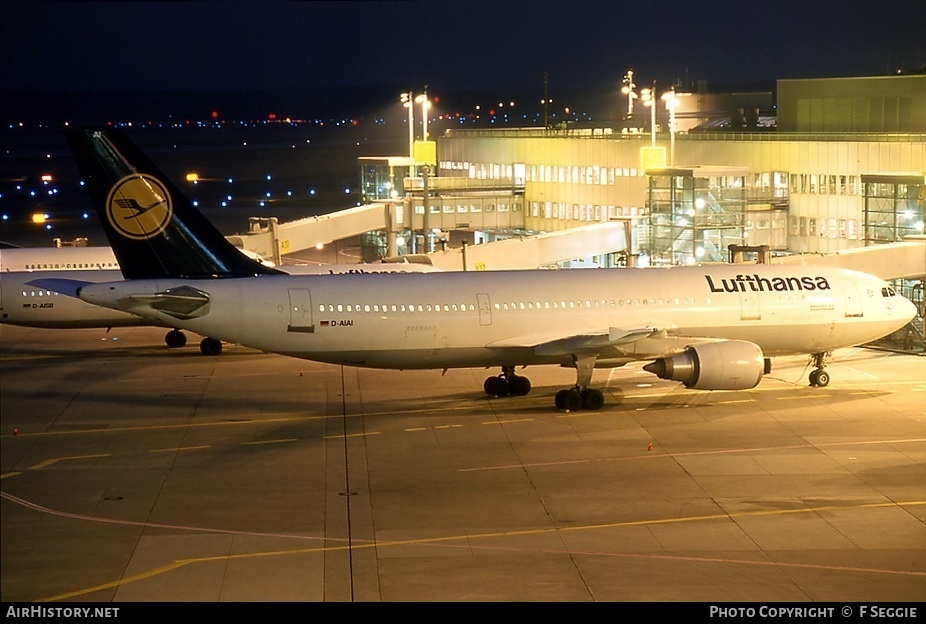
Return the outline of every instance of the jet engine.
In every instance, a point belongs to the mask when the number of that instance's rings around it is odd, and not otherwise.
[[[757,344],[744,341],[723,341],[690,345],[683,352],[670,357],[660,358],[642,368],[647,371],[655,374],[662,379],[668,379],[682,382],[687,388],[713,390],[741,390],[755,387],[761,379],[765,368],[763,354]]]

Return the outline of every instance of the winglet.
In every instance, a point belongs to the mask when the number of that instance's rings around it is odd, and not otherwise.
[[[281,273],[276,269],[266,266],[247,257],[231,244],[189,201],[136,145],[121,131],[110,128],[74,128],[66,130],[67,138],[117,260],[126,279],[238,277]]]

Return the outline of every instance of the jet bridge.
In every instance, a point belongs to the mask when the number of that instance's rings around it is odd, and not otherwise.
[[[624,251],[630,258],[631,222],[626,219],[594,224],[578,228],[529,236],[519,236],[499,241],[418,255],[414,259],[444,270],[489,270],[538,268],[573,259]],[[280,224],[276,218],[251,217],[249,232],[226,237],[236,246],[281,264],[284,255],[321,247],[377,230],[386,230],[392,244],[397,233],[405,228],[402,202],[386,202],[375,203]],[[390,260],[402,261],[401,257]]]
[[[630,259],[631,221],[627,219],[594,224],[567,230],[512,238],[479,245],[465,245],[459,248],[436,251],[426,255],[424,261],[442,270],[468,270],[536,269],[575,259],[624,251]]]
[[[885,280],[908,279],[923,279],[926,275],[926,240],[911,240],[903,242],[882,244],[853,249],[822,253],[808,253],[785,256],[776,256],[771,259],[772,264],[790,264],[831,266],[855,270],[875,275]]]
[[[379,202],[338,211],[324,215],[309,217],[280,224],[275,217],[250,217],[248,233],[227,236],[235,246],[258,254],[282,265],[282,256],[288,254],[325,245],[376,230],[385,230],[393,234],[402,229],[402,205],[395,202]]]

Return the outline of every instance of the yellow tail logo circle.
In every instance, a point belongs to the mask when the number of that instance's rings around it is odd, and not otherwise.
[[[134,240],[142,240],[149,239],[159,234],[167,227],[172,215],[172,204],[170,196],[165,187],[157,178],[146,174],[130,174],[117,182],[110,191],[106,204],[108,221],[117,232],[124,237]]]

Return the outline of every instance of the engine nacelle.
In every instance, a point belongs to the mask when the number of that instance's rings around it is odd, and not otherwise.
[[[680,381],[688,388],[712,390],[737,390],[754,388],[759,383],[763,375],[765,365],[762,351],[756,344],[744,341],[723,341],[688,346],[682,353],[666,358],[661,358],[643,367],[647,371],[656,374],[659,378]]]

